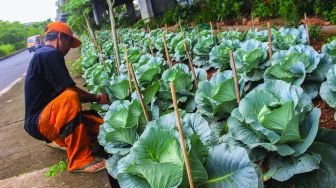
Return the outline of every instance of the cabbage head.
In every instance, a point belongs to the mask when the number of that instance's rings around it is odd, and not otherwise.
[[[320,114],[320,109],[314,108],[310,98],[301,88],[279,80],[272,80],[258,86],[244,97],[237,108],[232,111],[231,116],[228,120],[229,132],[235,139],[247,147],[251,152],[258,155],[258,161],[261,160],[271,163],[269,170],[264,176],[264,180],[271,178],[281,181],[285,181],[292,177],[293,175],[312,171],[319,168],[321,158],[320,154],[314,153],[306,152],[313,142],[317,134]],[[268,158],[265,152],[272,153],[272,157]]]

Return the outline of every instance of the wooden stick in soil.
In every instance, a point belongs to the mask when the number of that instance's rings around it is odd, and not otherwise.
[[[193,68],[192,59],[189,52],[186,41],[184,37],[184,33],[183,36],[184,48],[187,54],[189,65],[191,71],[194,79],[194,82],[197,89],[198,86],[198,82],[194,67]]]
[[[190,55],[189,51],[187,47],[187,43],[186,42],[184,33],[182,29],[181,24],[180,27],[182,34],[184,46],[185,51],[186,51],[189,63],[189,66],[193,76],[194,80],[194,81],[196,88],[198,87],[198,83],[196,74],[192,63],[192,59]]]
[[[269,52],[270,66],[272,66],[272,36],[270,22],[267,22],[268,34],[268,38]]]
[[[240,93],[239,89],[238,80],[236,69],[235,62],[234,63],[234,58],[232,50],[230,50],[230,55],[231,65],[233,73],[234,79],[235,89],[237,101],[238,105],[240,102]]]
[[[149,29],[148,27],[149,33],[149,45],[150,51],[152,56],[154,56],[154,54],[152,46],[151,33],[150,27]]]
[[[131,80],[132,80],[129,67],[128,54],[128,53],[126,45],[124,48],[125,52],[125,56],[127,69],[128,75],[129,86],[131,94],[133,93]]]
[[[182,130],[181,122],[179,114],[177,102],[176,98],[176,94],[174,84],[173,82],[170,82],[171,93],[172,95],[174,108],[177,124],[179,133],[180,143],[182,148],[185,161],[186,168],[189,182],[190,188],[194,188],[194,186],[191,171],[189,162],[187,153]]]
[[[198,27],[196,30],[196,34],[199,39],[200,37],[200,35]]]
[[[184,37],[184,32],[182,28],[181,23],[179,23],[180,32],[181,32]]]
[[[253,13],[251,13],[252,23],[253,31],[255,27],[254,24],[254,18]]]
[[[94,32],[93,28],[92,28],[86,15],[85,14],[84,12],[83,15],[86,23],[86,25],[88,29],[89,33],[91,36],[93,40],[93,43],[96,48],[98,48],[100,57],[101,57],[103,65],[104,63],[105,65],[105,60],[103,56],[102,49],[100,45],[101,44],[98,44],[95,33]]]
[[[210,26],[212,35],[215,36],[214,33],[212,22],[210,20]]]
[[[116,29],[116,25],[114,13],[113,9],[115,2],[115,0],[106,0],[108,7],[110,19],[112,33],[112,37],[114,46],[114,52],[116,59],[116,67],[118,75],[119,73],[119,68],[121,64],[120,58],[119,47],[118,38]]]
[[[147,122],[151,121],[150,120],[149,117],[145,108],[145,105],[142,98],[141,92],[139,88],[135,73],[134,72],[132,65],[133,64],[128,64],[129,68],[133,78],[137,93],[139,99],[143,110],[143,112]]]
[[[189,23],[187,18],[186,20],[186,25],[189,32]]]
[[[217,33],[218,43],[221,43],[220,32],[220,27],[218,21],[216,24],[217,29]]]
[[[307,40],[309,46],[310,43],[309,30],[307,20],[306,13],[304,14],[305,20],[305,24],[307,35]]]
[[[166,42],[166,40],[164,34],[162,34],[162,38],[164,45],[165,52],[168,65],[169,65],[169,69],[170,68],[172,67],[172,63],[170,58],[168,48]]]

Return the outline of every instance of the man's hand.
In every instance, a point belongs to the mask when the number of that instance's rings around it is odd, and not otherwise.
[[[110,104],[109,97],[107,94],[98,94],[97,96],[96,94],[97,103],[102,104]]]

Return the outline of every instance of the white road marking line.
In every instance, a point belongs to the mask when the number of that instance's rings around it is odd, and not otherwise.
[[[17,83],[23,79],[23,77],[21,77],[19,78],[14,81],[8,86],[0,91],[0,96],[1,96],[7,92]]]

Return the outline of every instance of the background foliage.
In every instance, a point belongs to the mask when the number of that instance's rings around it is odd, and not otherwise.
[[[51,20],[48,20],[41,22],[34,23],[30,25],[26,25],[19,22],[15,22],[1,21],[0,19],[0,57],[8,55],[12,53],[17,50],[22,49],[26,47],[26,41],[27,37],[39,34],[42,36],[44,35],[44,29],[46,26],[50,21]]]

